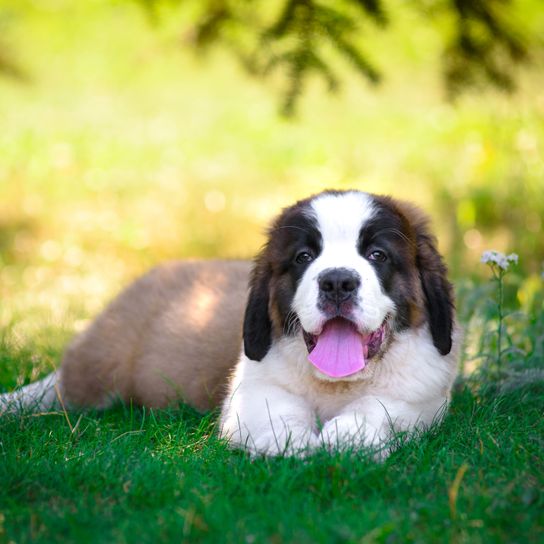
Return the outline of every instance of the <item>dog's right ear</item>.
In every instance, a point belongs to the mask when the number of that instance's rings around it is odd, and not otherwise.
[[[272,274],[270,265],[266,262],[263,251],[258,257],[255,263],[250,280],[248,301],[246,307],[243,326],[243,332],[244,350],[245,354],[250,360],[261,361],[265,356],[270,348],[272,337],[272,324],[269,313],[269,304],[270,300],[269,285]]]

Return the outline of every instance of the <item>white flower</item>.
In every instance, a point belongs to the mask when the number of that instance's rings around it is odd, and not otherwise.
[[[518,264],[518,262],[519,258],[517,254],[513,253],[510,253],[506,258],[508,261],[514,264]]]
[[[488,250],[483,253],[481,257],[481,262],[485,264],[497,265],[500,268],[506,271],[511,263],[516,264],[518,263],[519,258],[517,254],[513,253],[506,255],[500,252],[493,250]]]

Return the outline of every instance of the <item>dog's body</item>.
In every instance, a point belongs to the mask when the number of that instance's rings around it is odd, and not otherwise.
[[[322,444],[378,446],[386,442],[391,430],[409,430],[430,424],[448,403],[451,386],[456,374],[459,337],[455,324],[451,288],[445,276],[446,272],[423,217],[414,207],[385,198],[353,191],[324,193],[287,207],[270,229],[268,243],[256,260],[250,277],[251,264],[243,261],[180,262],[155,269],[125,290],[68,348],[58,374],[2,398],[4,406],[18,402],[24,405],[41,395],[40,408],[51,404],[59,393],[68,406],[107,407],[115,397],[159,408],[181,399],[203,411],[222,402],[221,433],[232,445],[265,454],[306,452]]]
[[[163,407],[182,400],[203,411],[217,405],[225,392],[225,380],[239,357],[242,335],[242,319],[247,297],[247,286],[251,263],[244,261],[190,261],[167,264],[154,269],[127,288],[68,348],[63,359],[60,383],[67,404],[83,407],[106,406],[117,398],[153,407]]]

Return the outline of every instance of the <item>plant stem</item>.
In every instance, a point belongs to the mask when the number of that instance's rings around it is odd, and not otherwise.
[[[497,342],[497,368],[499,374],[502,369],[502,340],[503,318],[503,281],[504,271],[500,269],[497,277],[499,294],[498,295],[498,319]]]

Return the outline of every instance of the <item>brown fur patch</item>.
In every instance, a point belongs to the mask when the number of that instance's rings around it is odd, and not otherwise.
[[[152,271],[132,284],[111,303],[89,328],[75,339],[65,353],[61,370],[62,389],[69,403],[76,406],[103,406],[108,404],[111,397],[155,407],[160,407],[182,400],[201,410],[217,405],[222,398],[228,375],[240,355],[242,320],[246,299],[250,263],[241,261],[196,261],[165,265]]]

